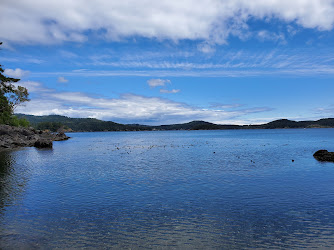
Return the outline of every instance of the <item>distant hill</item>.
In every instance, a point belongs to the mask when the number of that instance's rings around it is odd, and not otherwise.
[[[164,125],[157,126],[153,126],[154,129],[159,130],[210,130],[229,129],[239,129],[243,127],[244,126],[234,125],[220,125],[208,122],[202,121],[192,121],[192,122],[180,124]]]
[[[110,121],[103,121],[93,118],[71,118],[64,116],[56,115],[42,116],[38,116],[19,114],[15,114],[20,118],[26,118],[34,128],[41,129],[43,130],[48,129],[52,131],[55,131],[61,127],[65,127],[65,129],[76,131],[78,132],[83,131],[130,131],[145,130],[146,126],[138,125],[126,125],[117,123]]]
[[[266,124],[261,125],[262,127],[267,129],[284,128],[314,128],[319,127],[317,128],[326,127],[334,127],[334,118],[329,118],[325,119],[321,119],[316,121],[293,121],[285,119],[278,120],[270,122]]]
[[[42,116],[38,116],[19,114],[15,114],[20,118],[26,118],[34,128],[43,130],[48,129],[48,130],[55,131],[62,127],[70,131],[82,132],[87,131],[141,131],[164,130],[220,130],[243,129],[266,129],[289,128],[334,128],[334,118],[328,118],[315,121],[295,121],[284,119],[276,120],[265,124],[257,125],[223,125],[202,121],[193,121],[188,123],[167,125],[151,126],[136,124],[122,124],[109,121],[104,121],[93,118],[71,118],[64,116],[56,115]]]

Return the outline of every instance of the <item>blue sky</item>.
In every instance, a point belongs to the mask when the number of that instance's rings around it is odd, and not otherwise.
[[[261,1],[231,0],[220,1],[208,0],[199,2],[191,0],[177,1],[83,1],[43,1],[39,0],[21,1],[5,1],[0,2],[0,39],[3,43],[0,55],[0,62],[6,70],[6,75],[21,78],[20,85],[27,87],[30,93],[31,101],[17,108],[16,112],[37,115],[57,114],[72,117],[90,117],[124,123],[165,124],[202,120],[223,124],[258,124],[282,118],[301,120],[334,117],[334,31],[334,0],[302,0],[298,1],[276,0]]]

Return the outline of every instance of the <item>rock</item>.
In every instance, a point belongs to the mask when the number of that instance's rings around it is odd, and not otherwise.
[[[6,125],[2,125],[4,126],[0,126],[0,136],[1,136],[5,135],[9,133],[9,130]]]
[[[0,149],[12,149],[20,147],[30,147],[34,146],[40,148],[52,148],[52,142],[57,141],[66,140],[70,138],[64,132],[60,131],[59,133],[55,134],[48,132],[44,131],[36,130],[32,128],[14,127],[6,125],[0,125]]]
[[[334,162],[334,152],[329,152],[326,150],[319,150],[313,154],[314,158],[318,160],[319,161],[321,161]]]
[[[40,148],[52,148],[53,145],[52,140],[42,139],[38,139],[34,144],[35,147]]]
[[[62,141],[67,140],[71,137],[68,137],[62,130],[60,133],[59,131],[56,135],[55,133],[54,140],[55,141]]]

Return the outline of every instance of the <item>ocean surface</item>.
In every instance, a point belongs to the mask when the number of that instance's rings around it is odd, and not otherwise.
[[[334,150],[334,129],[278,129],[266,130],[120,132],[71,133],[71,140],[54,143],[53,149],[26,148],[9,152],[0,152],[0,249],[32,248],[101,248],[162,249],[166,248],[185,249],[222,248],[226,249],[265,248],[334,248],[334,163],[320,163],[312,157],[313,153],[320,149]]]

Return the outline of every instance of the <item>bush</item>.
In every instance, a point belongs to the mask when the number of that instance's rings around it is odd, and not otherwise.
[[[19,126],[24,127],[29,127],[30,126],[30,122],[26,119],[24,118],[20,118],[19,121]]]
[[[24,118],[19,118],[13,115],[8,119],[7,117],[6,120],[6,121],[2,123],[12,126],[19,127],[29,127],[30,125],[29,121]],[[1,124],[1,120],[0,122]]]

